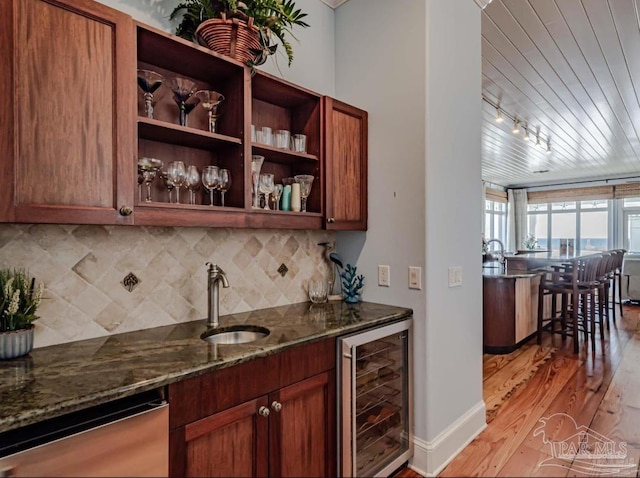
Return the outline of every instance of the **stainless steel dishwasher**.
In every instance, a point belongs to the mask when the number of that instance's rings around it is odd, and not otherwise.
[[[116,401],[19,429],[0,434],[0,476],[22,477],[53,476],[64,477],[81,476],[85,477],[156,476],[168,476],[168,404],[162,400],[157,392],[150,392]]]

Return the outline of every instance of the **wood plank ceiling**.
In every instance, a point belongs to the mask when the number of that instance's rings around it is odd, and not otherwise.
[[[484,98],[482,116],[482,174],[484,180],[503,186],[516,187],[575,182],[597,179],[640,177],[640,0],[494,0],[482,12],[482,90]],[[506,114],[521,120],[521,133],[512,134],[513,121],[505,116],[503,123],[496,123],[496,105],[500,105]],[[532,141],[523,140],[525,124]],[[551,154],[545,153],[547,140],[551,143]],[[541,146],[534,145],[539,131]]]

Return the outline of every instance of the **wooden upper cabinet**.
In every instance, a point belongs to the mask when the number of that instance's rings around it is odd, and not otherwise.
[[[7,0],[0,3],[0,69],[3,73],[0,82],[0,170],[5,183],[0,190],[0,220],[14,222],[116,224],[131,224],[132,217],[118,213],[121,206],[133,206],[134,169],[131,159],[134,155],[135,62],[133,52],[133,24],[130,17],[100,4],[84,0]]]
[[[326,96],[324,102],[325,150],[326,228],[337,230],[366,230],[368,201],[367,192],[367,168],[368,116],[367,112]]]

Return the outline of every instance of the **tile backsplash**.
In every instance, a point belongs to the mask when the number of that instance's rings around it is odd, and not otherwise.
[[[333,232],[200,228],[98,226],[37,225],[1,224],[0,229],[0,267],[24,267],[46,286],[45,297],[38,311],[40,318],[36,323],[35,347],[38,347],[204,318],[207,312],[207,279],[205,261],[215,262],[223,268],[230,282],[230,289],[220,289],[221,315],[305,301],[308,280],[328,275],[320,242],[335,240]],[[123,279],[132,272],[140,281],[130,293],[123,284]]]

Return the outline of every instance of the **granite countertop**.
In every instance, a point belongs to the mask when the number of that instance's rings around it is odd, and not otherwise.
[[[235,345],[214,345],[199,339],[200,335],[207,329],[205,321],[196,321],[35,349],[26,357],[0,363],[0,432],[6,431],[172,383],[183,379],[282,351],[288,347],[348,333],[411,316],[412,309],[369,303],[350,305],[340,301],[323,304],[302,303],[224,316],[220,318],[220,326],[247,324],[267,327],[271,332],[269,336],[251,343]]]

